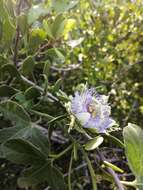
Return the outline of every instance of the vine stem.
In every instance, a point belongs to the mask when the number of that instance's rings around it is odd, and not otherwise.
[[[85,159],[87,163],[88,168],[90,173],[92,182],[93,190],[97,190],[96,179],[96,178],[93,167],[92,166],[90,159],[89,159],[87,154],[82,146],[78,143],[78,147],[79,146],[82,153],[85,158]],[[68,135],[73,143],[75,143],[75,141],[72,136],[68,134]],[[70,175],[72,171],[71,170],[70,168]],[[71,190],[70,187],[69,190]],[[70,182],[69,180],[68,183]],[[73,161],[69,161],[71,162]],[[71,164],[73,163],[69,163]]]
[[[69,165],[68,176],[68,190],[72,190],[71,179],[71,175],[72,171],[70,170],[72,170],[73,156],[73,152],[72,150],[71,157]]]
[[[59,159],[60,158],[68,152],[73,146],[72,144],[70,145],[64,150],[60,153],[56,155],[54,154],[48,155],[51,157],[55,159]]]
[[[110,174],[114,180],[116,185],[118,189],[119,190],[124,190],[123,184],[121,183],[119,178],[112,168],[107,167],[107,170]],[[100,157],[103,163],[105,162],[103,161],[107,161],[106,160],[104,156],[99,150],[100,149],[96,149],[96,150]],[[86,135],[86,137],[90,140],[93,138],[89,136],[91,135]]]
[[[37,85],[31,81],[29,80],[25,77],[21,75],[21,79],[25,82],[31,86],[35,86],[33,87],[42,92],[44,92],[44,89]],[[58,102],[58,99],[50,93],[48,91],[47,95],[50,96],[48,97],[57,102]]]
[[[91,162],[88,157],[86,152],[85,152],[83,148],[81,148],[81,150],[84,156],[87,163],[88,167],[91,177],[93,188],[93,190],[97,190],[96,179],[96,178],[93,167],[92,166]]]
[[[107,167],[107,170],[110,174],[114,180],[115,183],[118,189],[119,190],[124,190],[123,184],[121,182],[119,178],[113,169],[109,167]],[[97,151],[102,161],[102,162],[106,161],[106,160],[103,154],[97,149]]]

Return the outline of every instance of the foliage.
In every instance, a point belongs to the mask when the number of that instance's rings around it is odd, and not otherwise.
[[[0,5],[0,120],[0,164],[1,176],[0,187],[5,190],[16,190],[17,186],[21,188],[62,190],[67,189],[94,189],[111,189],[136,188],[143,189],[142,162],[142,139],[143,129],[131,123],[126,126],[129,121],[137,124],[142,127],[143,119],[143,107],[142,88],[143,82],[142,69],[142,41],[143,11],[142,0],[80,0],[1,0]],[[85,88],[85,84],[96,89],[97,92],[108,95],[111,103],[112,111],[112,115],[118,124],[103,134],[98,134],[96,130],[83,128],[71,111],[71,95],[76,91],[80,91]],[[130,178],[126,177],[129,173]]]

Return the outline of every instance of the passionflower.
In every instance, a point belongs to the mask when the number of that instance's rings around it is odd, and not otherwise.
[[[111,112],[111,108],[108,103],[108,96],[98,94],[95,90],[91,89],[85,89],[84,91],[80,92],[75,92],[75,96],[73,98],[72,96],[71,106],[71,110],[73,114],[79,121],[83,127],[88,128],[93,128],[97,130],[97,132],[101,133],[105,133],[107,129],[115,125],[115,121],[110,117]]]

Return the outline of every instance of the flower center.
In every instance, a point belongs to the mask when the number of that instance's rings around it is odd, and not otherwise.
[[[87,108],[88,112],[90,113],[93,118],[95,118],[97,114],[95,105],[93,104],[89,104]]]

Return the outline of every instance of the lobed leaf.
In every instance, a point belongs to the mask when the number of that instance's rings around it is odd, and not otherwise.
[[[26,127],[31,125],[31,121],[29,116],[22,106],[15,102],[10,100],[6,100],[8,101],[4,101],[0,103],[0,112],[2,112],[6,118],[10,120],[15,123],[16,126],[21,126]]]
[[[39,165],[44,163],[46,159],[45,155],[34,145],[28,141],[20,138],[16,138],[14,139],[10,139],[4,143],[2,148],[4,153],[5,157],[12,162],[19,164],[34,165],[38,164]]]

